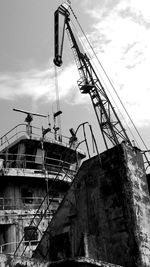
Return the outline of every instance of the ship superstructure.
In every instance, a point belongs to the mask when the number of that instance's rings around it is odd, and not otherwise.
[[[81,160],[85,155],[81,150],[76,149],[76,145],[71,143],[71,139],[55,133],[51,132],[50,128],[46,129],[36,127],[32,125],[26,120],[28,124],[19,124],[3,136],[0,138],[0,177],[1,181],[0,194],[0,249],[1,253],[14,253],[17,248],[17,253],[18,253],[26,248],[26,255],[31,255],[48,225],[48,224],[62,199],[69,187],[80,164]],[[26,115],[29,119],[30,114]]]
[[[32,116],[28,112],[26,120],[27,124],[18,125],[1,138],[1,181],[4,181],[1,191],[1,201],[0,236],[1,258],[3,266],[21,267],[29,266],[54,267],[58,265],[62,267],[70,265],[84,267],[90,266],[121,267],[150,267],[150,257],[150,200],[149,175],[147,175],[143,155],[145,155],[146,164],[150,165],[146,154],[149,150],[142,151],[131,142],[122,123],[117,114],[87,54],[81,52],[70,25],[70,14],[69,10],[73,11],[70,5],[70,1],[59,6],[54,15],[55,29],[55,53],[54,62],[56,66],[60,67],[62,63],[63,44],[65,31],[67,32],[80,77],[77,83],[82,94],[89,94],[91,99],[106,149],[103,153],[99,154],[96,148],[97,155],[84,161],[80,167],[81,161],[86,155],[78,149],[79,144],[76,137],[76,132],[71,128],[71,138],[67,139],[57,133],[58,128],[54,125],[53,139],[50,127],[46,129],[31,126]],[[84,140],[87,147],[88,155],[90,155],[84,127],[89,122],[84,122],[83,126]],[[64,22],[61,35],[59,30],[59,20],[63,16]],[[90,123],[89,126],[93,143],[97,147]],[[54,116],[60,115],[60,110]],[[25,126],[25,131],[19,128]],[[40,136],[36,133],[40,129]],[[6,253],[13,253],[7,257]],[[72,12],[76,20],[76,15]],[[62,35],[60,44],[59,39]]]

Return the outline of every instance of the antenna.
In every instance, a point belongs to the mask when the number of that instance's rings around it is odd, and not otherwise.
[[[23,110],[14,108],[13,110],[19,112],[32,115],[35,116],[45,117],[46,119],[47,116],[42,114],[36,113],[35,113],[28,111]]]
[[[33,119],[33,116],[37,116],[46,118],[47,116],[42,114],[36,113],[35,113],[28,111],[23,110],[14,108],[13,111],[21,112],[22,113],[27,114],[27,117],[25,118],[25,122],[27,122],[27,126],[26,130],[29,137],[31,138],[32,134],[32,128],[31,123]]]

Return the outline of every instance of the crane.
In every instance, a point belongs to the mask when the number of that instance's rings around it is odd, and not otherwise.
[[[114,108],[111,103],[101,82],[87,54],[81,51],[77,42],[74,34],[70,24],[70,19],[69,4],[63,4],[58,7],[54,14],[54,64],[59,68],[63,63],[62,59],[64,38],[65,32],[67,32],[71,47],[79,73],[80,78],[77,82],[79,88],[82,94],[89,94],[94,108],[97,119],[102,135],[106,148],[107,150],[111,146],[117,145],[124,141],[126,143],[132,146],[132,144]],[[60,17],[63,17],[63,28],[60,40]]]

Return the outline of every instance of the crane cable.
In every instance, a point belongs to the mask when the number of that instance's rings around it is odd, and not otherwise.
[[[136,139],[131,130],[127,124],[127,123],[117,104],[109,89],[108,90],[108,86],[106,84],[99,71],[97,68],[97,67],[93,61],[93,65],[95,66],[96,70],[98,73],[102,82],[107,90],[115,106],[116,107],[117,107],[119,113],[123,120],[126,125],[126,127],[130,133],[135,142],[138,148],[139,147],[140,147],[137,140]],[[78,32],[76,28],[76,27],[72,21],[71,20],[72,25],[74,28],[79,40],[80,41],[82,46],[85,52],[86,50],[87,52],[87,53],[90,59],[92,59],[87,50],[84,43],[80,37],[78,36]]]
[[[116,101],[115,101],[113,96],[112,95],[100,73],[98,69],[97,68],[96,64],[93,62],[94,67],[95,65],[96,70],[99,75],[101,80],[108,92],[115,106],[116,108],[117,106],[118,111],[124,122],[126,126],[126,127],[130,133],[133,139],[134,143],[136,143],[137,147],[140,147],[137,140],[136,139],[131,130],[127,124],[127,123],[117,104],[116,105]],[[73,27],[80,42],[84,51],[86,51],[90,59],[92,59],[87,50],[84,43],[80,37],[79,38],[78,32],[76,28],[76,27],[72,21],[71,22],[71,23]]]
[[[132,119],[124,105],[115,88],[112,82],[106,72],[100,61],[93,48],[85,33],[84,32],[82,27],[78,20],[78,19],[73,10],[70,5],[69,7],[70,9],[82,33],[90,47],[99,64],[105,75],[110,84],[116,95],[127,115],[133,126],[136,132],[146,149],[149,154],[150,154],[149,150],[146,144],[138,130],[135,125]]]
[[[54,63],[54,67],[55,71],[54,69],[55,73],[55,84],[56,98],[56,107],[57,111],[56,112],[60,111],[60,105],[59,92],[58,79],[57,68],[55,64]],[[61,116],[58,116],[57,119],[59,130],[59,136],[61,136]]]

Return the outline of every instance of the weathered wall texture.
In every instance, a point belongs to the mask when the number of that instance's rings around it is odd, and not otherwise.
[[[150,201],[148,187],[141,153],[136,149],[128,147],[124,143],[101,154],[101,165],[97,156],[83,163],[68,193],[65,197],[61,205],[53,218],[33,257],[54,261],[65,258],[83,256],[103,261],[128,267],[150,267]]]
[[[1,254],[0,257],[0,267],[58,267],[97,267],[121,267],[121,266],[108,263],[101,261],[97,261],[89,259],[84,257],[85,258],[80,257],[75,259],[69,259],[61,261],[53,262],[49,262],[41,261],[37,259],[35,259],[19,258],[8,255]]]
[[[149,189],[149,195],[150,193],[150,172],[147,176],[148,187]]]
[[[46,267],[50,264],[47,262],[46,262],[34,259],[30,259],[24,258],[14,257],[10,255],[2,254],[0,254],[0,267]]]
[[[132,196],[131,201],[132,199],[131,206],[133,203],[133,211],[135,223],[135,234],[139,249],[141,258],[139,262],[139,266],[140,266],[140,262],[141,260],[141,266],[150,266],[150,198],[147,180],[145,173],[143,170],[143,160],[142,162],[139,152],[135,158],[134,153],[129,150],[131,149],[127,149],[127,161],[128,175],[129,183],[131,183],[131,192]]]
[[[75,259],[68,259],[56,262],[51,262],[49,266],[50,267],[58,267],[56,266],[63,267],[121,267],[121,266],[108,263],[102,261],[98,261],[88,258],[83,257],[79,257]]]
[[[40,209],[34,220],[34,226],[38,225],[37,237],[39,241],[43,233],[46,229],[49,221],[58,205],[63,196],[69,187],[68,183],[61,181],[56,181],[55,183],[51,180],[45,181],[45,178],[30,177],[0,176],[1,183],[0,190],[0,251],[4,253],[14,253],[17,246],[25,233],[25,227],[30,226],[31,221],[37,212],[38,207],[41,205]],[[41,206],[42,201],[46,194],[47,186],[51,187],[51,193],[48,198],[53,198],[49,206],[47,213],[43,217],[43,212],[47,207],[47,198]],[[18,255],[24,248],[24,243],[22,243],[17,251]],[[26,256],[29,250],[28,247],[25,252]],[[51,185],[51,184],[53,184],[53,189]]]

